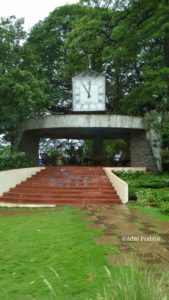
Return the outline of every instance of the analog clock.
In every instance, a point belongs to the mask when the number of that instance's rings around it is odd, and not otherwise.
[[[105,76],[99,74],[91,70],[82,73],[76,76],[72,79],[73,85],[73,111],[104,111],[105,109]]]

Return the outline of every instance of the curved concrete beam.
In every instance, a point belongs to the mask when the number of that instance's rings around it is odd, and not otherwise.
[[[33,119],[26,120],[23,124],[23,131],[28,130],[36,129],[59,128],[94,128],[92,127],[99,128],[109,128],[140,129],[144,129],[143,119],[141,117],[137,117],[118,115],[113,115],[79,114],[69,114],[65,115],[54,115],[38,117]]]
[[[15,144],[15,149],[17,150],[26,152],[29,158],[38,160],[38,144],[41,137],[86,139],[89,138],[99,137],[103,139],[106,138],[123,138],[128,136],[130,140],[131,160],[131,166],[144,166],[150,169],[154,169],[155,164],[160,172],[161,170],[161,157],[160,146],[158,145],[153,162],[152,156],[154,139],[146,138],[146,132],[143,120],[141,117],[136,117],[120,115],[102,114],[65,114],[63,115],[51,115],[38,117],[27,120],[23,123],[20,129],[20,134],[17,138]]]

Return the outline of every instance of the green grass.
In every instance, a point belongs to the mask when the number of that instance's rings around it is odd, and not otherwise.
[[[160,209],[155,207],[147,207],[147,206],[145,207],[139,206],[132,203],[128,203],[127,206],[130,208],[137,208],[141,213],[150,215],[152,217],[156,220],[163,222],[169,222],[169,216],[164,214],[165,213],[162,213]]]
[[[149,300],[164,299],[166,279],[160,281],[160,289],[153,275],[146,274],[144,270],[137,270],[132,266],[128,267],[122,266],[120,267],[108,265],[105,258],[106,254],[115,253],[116,249],[110,246],[104,246],[96,245],[93,240],[93,236],[99,235],[99,233],[85,229],[86,222],[80,221],[81,213],[76,209],[66,207],[61,210],[56,211],[48,209],[41,210],[41,212],[34,214],[1,215],[0,222],[0,295],[2,299],[7,300],[46,300],[50,299],[67,300],[97,300],[101,299],[134,300]],[[19,208],[16,212],[23,212]],[[160,290],[162,284],[162,290]]]

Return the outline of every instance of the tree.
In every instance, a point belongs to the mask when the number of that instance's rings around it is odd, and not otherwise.
[[[42,65],[42,69],[40,71],[43,77],[47,79],[48,83],[46,87],[46,92],[48,95],[49,100],[46,106],[51,112],[59,111],[58,110],[59,105],[63,108],[66,106],[71,105],[72,98],[71,93],[71,77],[73,73],[70,67],[70,62],[67,57],[67,50],[64,46],[65,39],[68,32],[71,31],[72,26],[75,20],[79,18],[85,14],[87,7],[86,9],[78,5],[66,5],[56,9],[44,20],[35,25],[31,32],[27,41],[26,47],[31,49],[35,56],[37,61]]]
[[[126,81],[125,80],[126,90],[120,102],[121,102],[122,113],[139,115],[143,115],[148,111],[155,109],[159,111],[168,109],[169,100],[168,97],[168,82],[169,66],[168,61],[169,45],[168,41],[169,35],[168,8],[169,10],[168,1],[154,1],[140,1],[132,0],[124,10],[125,19],[121,20],[118,26],[118,30],[113,33],[113,38],[117,40],[114,56],[120,58],[123,66],[127,64]],[[124,4],[126,1],[120,1]]]
[[[99,7],[110,8],[112,6],[114,6],[114,0],[80,0],[80,3],[83,5],[91,6],[95,7]]]
[[[113,1],[85,0],[81,0],[81,5],[68,5],[55,9],[45,20],[38,23],[32,30],[24,46],[20,47],[25,54],[24,58],[20,64],[24,70],[31,72],[38,87],[40,83],[45,83],[39,92],[43,90],[43,95],[46,95],[45,102],[41,101],[43,108],[53,113],[59,111],[59,107],[63,110],[72,103],[71,86],[71,77],[86,68],[89,55],[92,55],[92,65],[93,69],[106,75],[107,79],[107,95],[110,112],[118,114],[143,115],[148,111],[152,110],[163,111],[168,110],[169,72],[169,33],[168,10],[168,0],[157,1],[135,0],[126,1],[122,0]],[[35,67],[29,61],[36,62]]]
[[[17,20],[14,16],[6,19],[1,18],[0,21],[0,133],[5,133],[12,143],[21,121],[25,119],[40,113],[44,110],[45,96],[43,92],[44,80],[40,80],[36,75],[36,71],[38,67],[35,63],[34,59],[29,54],[24,47],[24,40],[26,35],[22,28],[23,22],[22,18]],[[29,66],[28,62],[29,59]]]
[[[163,0],[161,1],[154,0],[150,2],[145,0],[141,1],[135,0],[127,1],[116,1],[112,7],[112,1],[83,1],[82,2],[91,6],[93,10],[88,10],[88,14],[74,22],[71,32],[67,34],[66,46],[69,56],[75,67],[78,61],[82,60],[82,56],[91,53],[93,60],[93,65],[95,69],[106,74],[108,79],[108,100],[111,107],[111,111],[115,113],[138,115],[143,115],[148,111],[155,109],[159,111],[168,109],[169,59],[169,41],[168,2]]]
[[[116,79],[118,70],[115,66],[115,62],[111,59],[107,58],[108,48],[111,53],[112,51],[114,42],[111,38],[112,32],[112,26],[114,15],[114,11],[107,8],[101,7],[87,7],[85,15],[78,19],[73,23],[72,30],[67,34],[66,39],[64,44],[64,48],[67,49],[67,56],[69,63],[71,67],[70,69],[74,71],[81,71],[83,65],[83,69],[86,69],[88,61],[88,57],[91,57],[92,64],[92,68],[97,71],[106,75],[107,79],[107,94],[109,105],[112,111],[118,111],[116,100],[116,92],[120,93],[120,88],[118,85],[118,89],[115,89],[115,85],[114,83]]]

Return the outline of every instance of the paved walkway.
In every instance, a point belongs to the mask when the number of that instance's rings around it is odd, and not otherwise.
[[[145,262],[150,266],[157,266],[164,269],[169,269],[169,222],[163,222],[157,221],[148,215],[140,213],[137,209],[128,207],[123,205],[107,205],[103,206],[88,206],[81,208],[87,215],[82,219],[92,221],[92,225],[87,225],[88,229],[98,230],[102,232],[101,236],[95,238],[96,243],[101,244],[109,244],[116,247],[119,251],[119,253],[107,256],[107,259],[114,265],[126,264]]]

